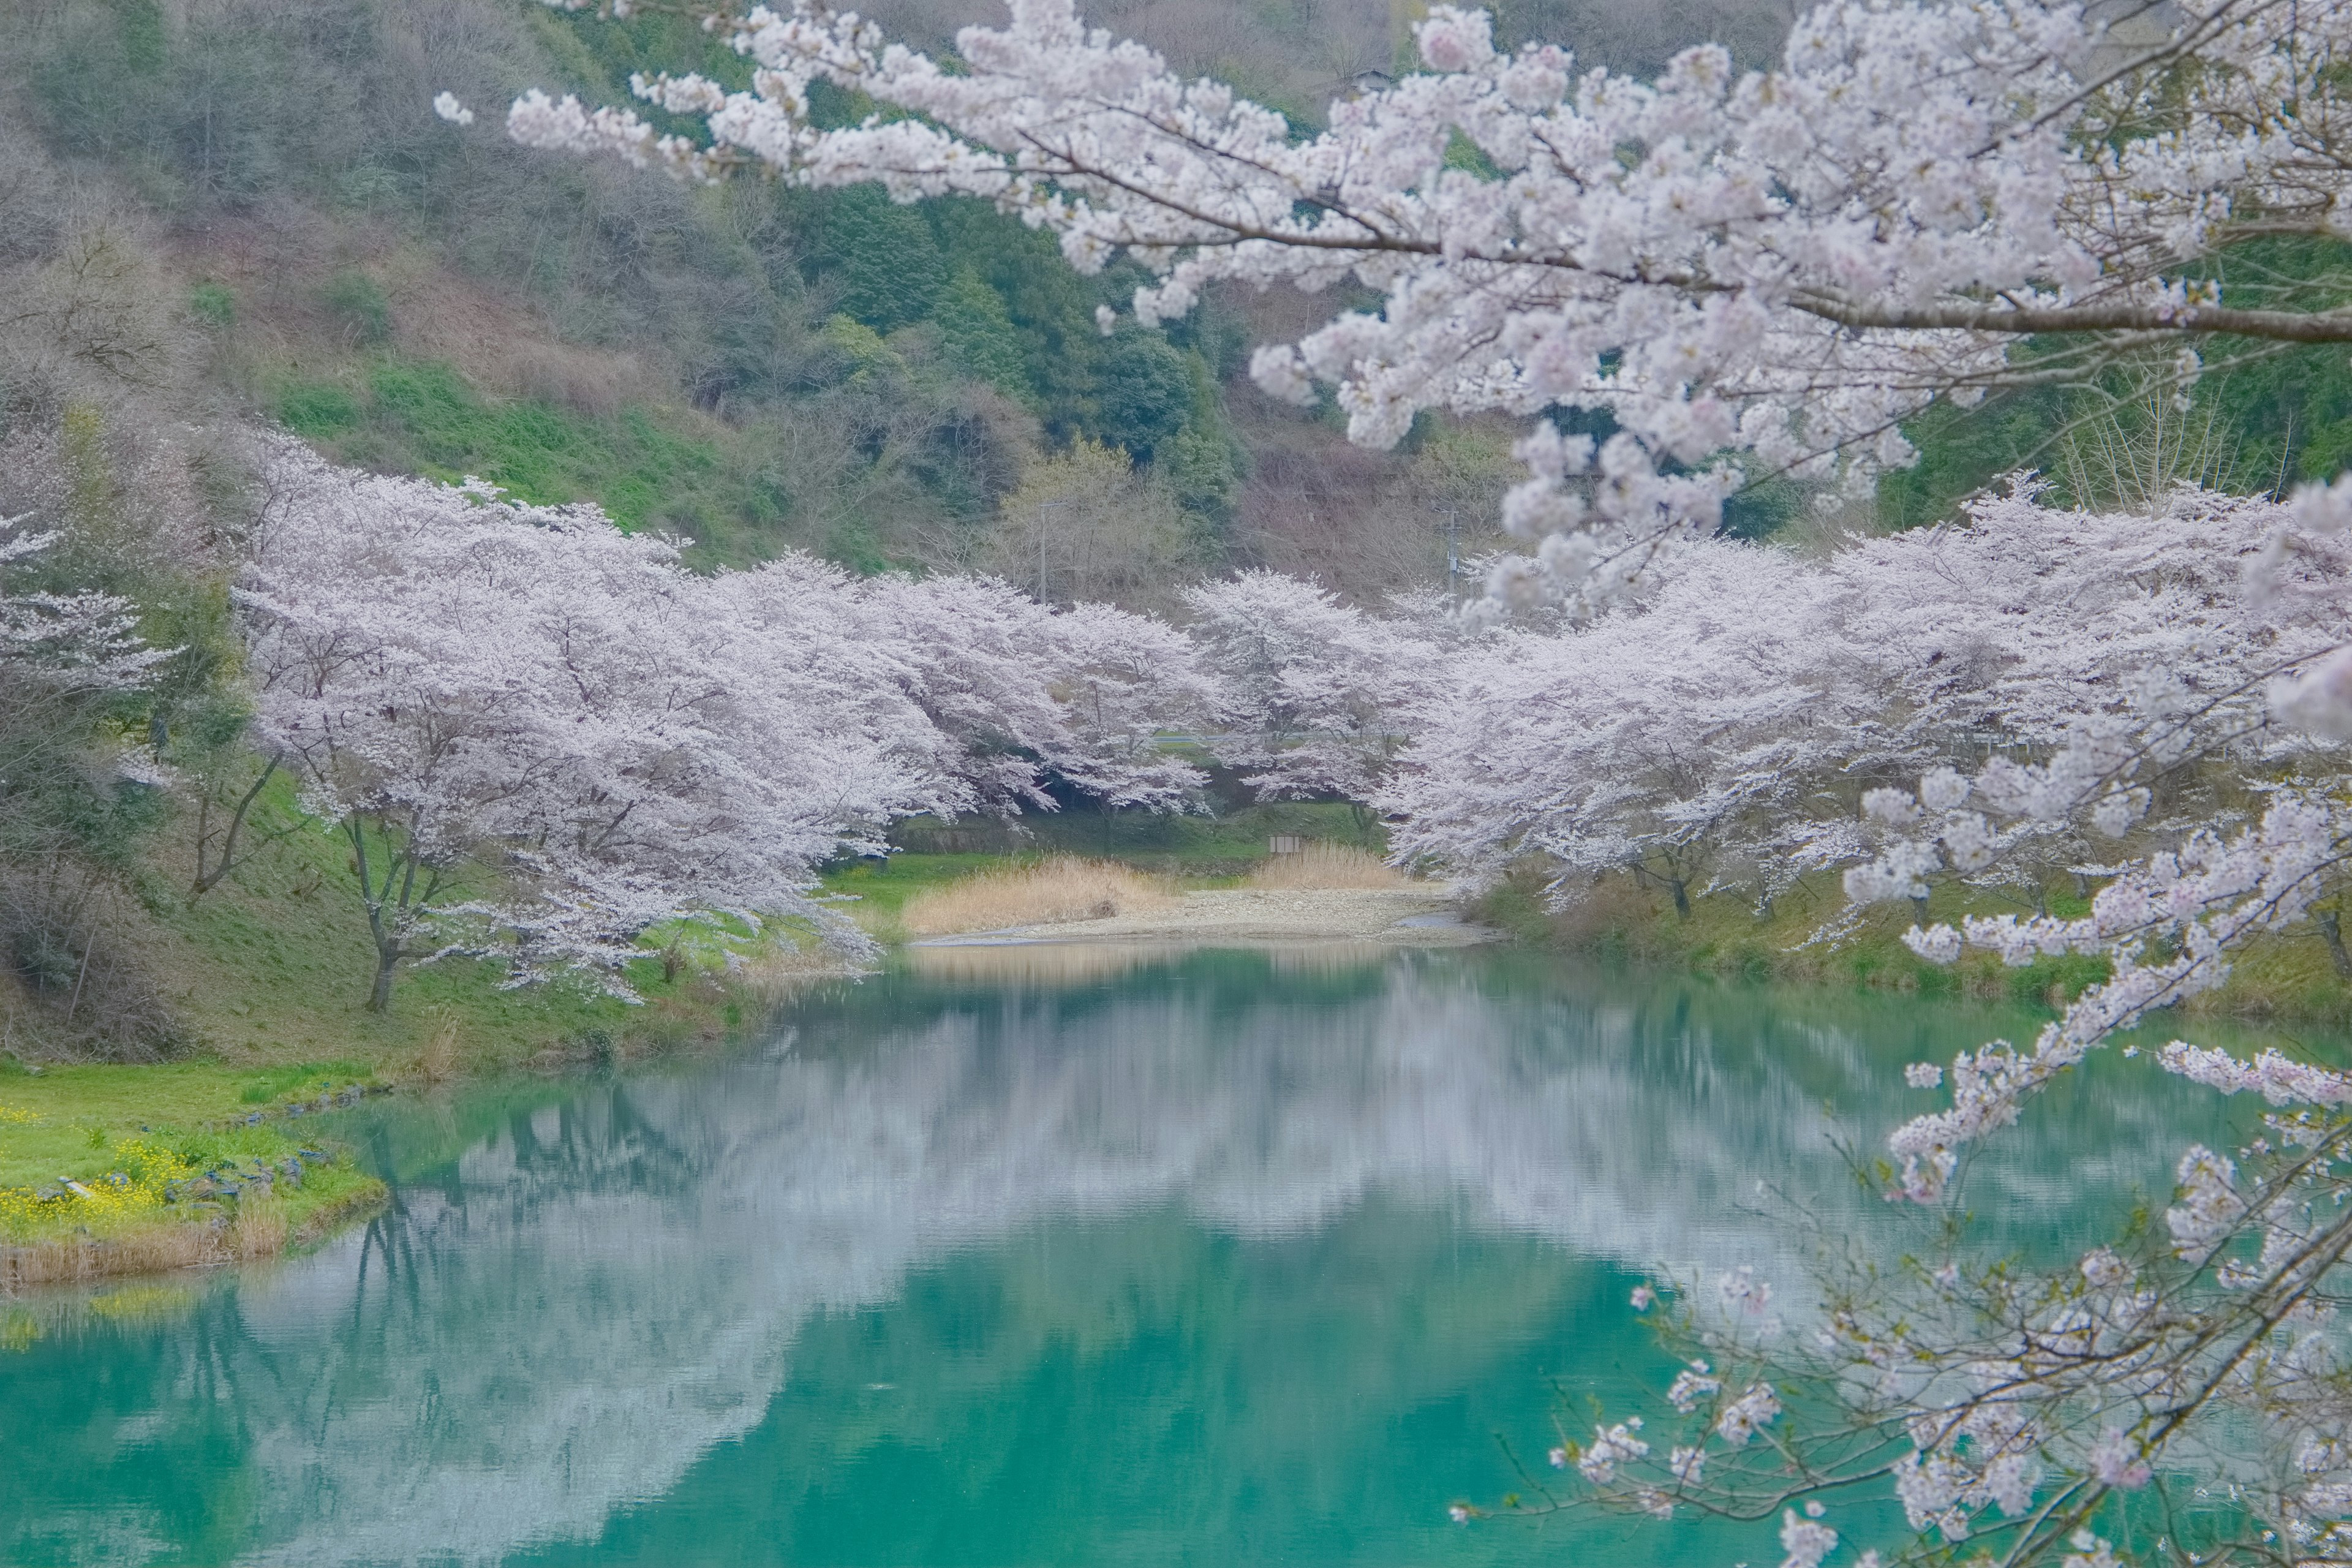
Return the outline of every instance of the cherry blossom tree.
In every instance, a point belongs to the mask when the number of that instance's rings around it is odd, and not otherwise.
[[[1681,915],[1716,873],[1773,879],[1759,894],[1766,900],[1791,871],[1848,848],[1819,817],[1822,795],[1871,750],[1887,692],[1847,630],[1854,596],[1828,574],[1779,550],[1724,542],[1692,548],[1656,590],[1560,633],[1500,631],[1463,649],[1456,677],[1413,716],[1421,731],[1379,802],[1399,823],[1396,848],[1479,882],[1524,859],[1547,867],[1556,896],[1570,898],[1570,878],[1628,868],[1665,886]]]
[[[108,709],[151,684],[172,652],[148,647],[138,635],[136,606],[121,596],[96,591],[58,592],[25,580],[58,540],[56,532],[28,528],[29,515],[0,520],[0,840],[15,850],[46,853],[54,836],[42,826],[41,792],[61,773],[100,760],[108,750],[121,752],[114,764],[144,777],[153,772],[135,752],[100,744],[100,759],[87,753]]]
[[[155,666],[170,657],[169,651],[149,648],[138,636],[135,605],[121,596],[91,590],[64,594],[27,587],[0,593],[0,659],[15,678],[58,692],[89,693],[136,689],[147,682]],[[5,588],[13,570],[34,560],[56,542],[56,533],[24,531],[25,518],[0,519],[0,588]]]
[[[1368,801],[1411,735],[1417,714],[1445,683],[1442,651],[1456,631],[1433,605],[1415,616],[1368,615],[1310,582],[1266,571],[1247,571],[1186,589],[1183,596],[1204,668],[1215,682],[1217,715],[1225,731],[1213,744],[1220,762],[1248,771],[1244,780],[1264,799],[1334,795]]]
[[[260,741],[299,772],[307,807],[346,837],[378,957],[371,1005],[385,1007],[399,963],[440,953],[498,952],[520,983],[585,967],[625,995],[619,972],[647,929],[679,921],[803,919],[853,949],[863,942],[811,894],[818,867],[844,852],[881,853],[893,820],[1050,802],[1048,776],[1118,805],[1177,807],[1200,781],[1197,771],[1159,751],[1156,735],[1196,714],[1208,694],[1183,637],[1167,626],[1099,605],[1056,613],[990,579],[856,578],[803,556],[707,578],[683,570],[672,543],[623,533],[593,509],[518,506],[479,484],[457,488],[341,471],[282,439],[268,454],[273,504],[237,595],[256,679]]]
[[[874,704],[858,652],[821,618],[790,612],[814,600],[808,569],[772,572],[765,619],[727,615],[748,595],[677,570],[670,545],[621,533],[591,510],[514,507],[486,490],[336,471],[289,441],[271,455],[277,507],[237,593],[258,691],[257,730],[299,773],[307,807],[346,837],[378,958],[370,1005],[383,1009],[402,961],[504,943],[518,981],[577,964],[613,972],[648,925],[707,911],[810,917],[848,941],[808,898],[814,868],[846,843],[872,841],[892,816],[950,799],[937,779],[906,762],[928,757],[929,728],[905,702]]]
[[[1155,275],[1132,301],[1147,322],[1183,313],[1211,284],[1360,285],[1381,299],[1253,362],[1262,386],[1301,400],[1330,384],[1360,441],[1393,444],[1420,411],[1591,409],[1615,426],[1601,443],[1538,426],[1521,449],[1533,472],[1506,509],[1509,527],[1542,550],[1499,567],[1505,590],[1607,595],[1675,531],[1711,526],[1721,497],[1749,469],[1853,479],[1911,457],[1897,426],[1939,395],[1965,402],[2018,383],[2078,383],[2125,365],[2146,385],[2185,383],[2215,344],[2352,341],[2352,316],[2252,277],[2223,295],[2218,258],[2247,237],[2339,237],[2347,163],[2335,57],[2352,22],[2340,6],[2207,0],[2105,20],[2073,4],[1826,4],[1798,19],[1778,68],[1741,75],[1718,46],[1687,49],[1654,82],[1584,70],[1557,44],[1496,51],[1485,15],[1439,5],[1416,28],[1423,71],[1330,106],[1328,129],[1311,137],[1218,83],[1180,81],[1152,52],[1085,26],[1066,0],[1015,0],[1006,27],[964,29],[952,67],[889,41],[857,15],[803,0],[787,8],[681,5],[729,38],[752,67],[743,91],[693,74],[637,77],[638,96],[704,135],[663,134],[635,112],[527,92],[508,112],[508,132],[525,144],[611,154],[702,179],[751,167],[814,186],[879,181],[895,197],[980,196],[1054,232],[1081,270],[1132,259]],[[843,127],[813,120],[811,89],[824,81],[866,96],[878,111]]]
[[[1164,737],[1195,730],[1216,712],[1219,690],[1192,638],[1165,623],[1106,605],[1082,603],[1053,616],[1052,691],[1069,738],[1049,759],[1061,777],[1107,805],[1170,811],[1192,809],[1206,779],[1198,769],[1166,751]]]
[[[705,135],[665,135],[632,113],[528,94],[509,110],[509,132],[528,144],[613,153],[701,179],[751,166],[814,186],[877,180],[895,196],[976,195],[1053,231],[1082,270],[1130,260],[1152,274],[1132,304],[1147,322],[1181,313],[1215,283],[1364,289],[1379,299],[1253,361],[1261,386],[1307,402],[1330,386],[1359,441],[1392,444],[1423,410],[1582,411],[1601,437],[1534,425],[1504,521],[1533,551],[1497,563],[1490,584],[1505,604],[1562,599],[1595,615],[1597,667],[1680,697],[1645,652],[1612,647],[1618,603],[1661,591],[1733,486],[1771,471],[1857,486],[1912,456],[1900,425],[1935,400],[2115,375],[2178,391],[2233,344],[2352,342],[2352,313],[2231,265],[2234,246],[2264,236],[2336,244],[2347,232],[2346,5],[2200,0],[2101,16],[2038,0],[1928,5],[1834,0],[1797,21],[1779,67],[1741,76],[1720,47],[1686,50],[1654,82],[1585,70],[1552,44],[1498,53],[1484,16],[1436,6],[1416,30],[1425,71],[1338,104],[1314,136],[1214,83],[1178,81],[1150,52],[1083,26],[1066,0],[1016,0],[1008,27],[964,31],[953,67],[891,44],[856,16],[799,3],[711,16],[752,66],[747,91],[693,76],[643,77],[637,93]],[[1727,1280],[1727,1330],[1691,1320],[1717,1347],[1665,1393],[1689,1439],[1658,1445],[1630,1417],[1555,1454],[1603,1498],[1654,1513],[1692,1507],[1775,1522],[1790,1568],[1816,1568],[1851,1535],[1819,1516],[1848,1487],[1891,1486],[1915,1535],[1885,1543],[1898,1558],[1948,1561],[1982,1542],[1999,1562],[2101,1568],[2145,1552],[2183,1561],[2345,1562],[2352,1487],[2333,1313],[2348,1244],[2346,1084],[2335,1072],[2275,1057],[2243,1062],[2183,1043],[2156,1059],[2195,1082],[2271,1098],[2270,1129],[2234,1161],[2202,1147],[2180,1155],[2165,1232],[2044,1271],[1955,1256],[1832,1300],[1813,1354],[1768,1343],[1760,1280]],[[1999,1041],[1950,1065],[1952,1102],[1890,1140],[1889,1190],[1923,1205],[1954,1204],[1965,1152],[2116,1032],[2220,982],[2246,943],[2301,918],[2345,859],[2341,783],[2320,745],[2352,737],[2352,653],[2321,611],[2297,628],[2273,612],[2305,592],[2329,599],[2350,484],[2304,497],[2238,546],[2133,560],[2129,530],[2097,531],[2037,573],[2000,560],[1939,596],[1937,539],[1846,565],[1864,684],[1892,691],[1864,751],[1893,770],[1909,747],[1950,758],[1864,795],[1877,851],[1846,878],[1854,899],[1910,898],[1934,875],[1985,876],[2021,845],[2063,834],[2142,837],[2082,921],[2007,918],[1915,932],[1921,953],[2092,952],[2113,969],[2025,1051]],[[2272,805],[2256,822],[2158,816],[2174,783],[2222,754],[2258,763]],[[845,127],[812,120],[819,81],[863,94],[877,112]],[[1993,587],[2019,596],[2021,626],[1982,659],[1949,634],[1989,634],[2001,611]],[[1513,721],[1562,689],[1504,666]],[[1644,768],[1633,730],[1594,770]],[[1710,731],[1734,756],[1769,723]],[[1703,802],[1712,785],[1694,776],[1659,793]],[[1657,641],[1704,637],[1649,616]],[[2013,732],[1964,747],[1988,717]],[[2252,593],[2215,591],[2239,567]]]
[[[1111,806],[1183,809],[1203,780],[1198,770],[1160,750],[1158,734],[1191,728],[1207,710],[1212,689],[1190,642],[1162,623],[1108,606],[1081,604],[1058,612],[994,578],[885,576],[860,586],[873,639],[898,661],[898,685],[952,748],[942,765],[957,776],[963,793],[944,810],[1055,809],[1046,784],[1052,777]]]
[[[1482,880],[1520,857],[1538,857],[1561,874],[1642,865],[1684,900],[1705,874],[1759,879],[1765,899],[1794,874],[1867,859],[1891,823],[1857,830],[1857,806],[1872,791],[1939,770],[2052,759],[2087,731],[2123,733],[2194,716],[2162,742],[2168,765],[2228,751],[2231,765],[2166,771],[2164,823],[2189,832],[2259,767],[2312,754],[2313,737],[2271,717],[2263,679],[2352,637],[2339,542],[2287,530],[2292,514],[2278,503],[2182,489],[2148,515],[2092,514],[2044,508],[2021,479],[2011,494],[1972,501],[1962,523],[1850,542],[1818,563],[1773,548],[1721,541],[1688,548],[1673,572],[1591,621],[1552,633],[1508,631],[1465,646],[1439,699],[1406,722],[1416,737],[1381,802],[1402,819],[1399,845]],[[2114,842],[2062,813],[1991,825],[1938,869],[1974,883],[2041,885],[2052,866],[2085,863]],[[1909,875],[1866,885],[1872,896],[1925,898],[1927,882]]]

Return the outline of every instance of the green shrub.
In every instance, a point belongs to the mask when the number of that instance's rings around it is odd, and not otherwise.
[[[330,384],[296,384],[282,390],[276,398],[274,411],[279,423],[295,434],[310,440],[330,439],[352,430],[361,423],[362,410],[358,401],[345,389]]]
[[[236,300],[234,293],[225,285],[210,281],[196,283],[190,290],[190,311],[200,322],[215,328],[225,328],[234,323],[236,316]]]
[[[2011,999],[2024,1005],[2042,1005],[2050,1001],[2053,991],[2069,1001],[2091,985],[2109,979],[2110,967],[2105,958],[2092,954],[2069,953],[2038,958],[2032,963],[2006,971],[2007,987]]]
[[[389,340],[393,321],[389,301],[373,280],[359,270],[346,270],[334,275],[320,292],[320,302],[334,319],[348,342],[358,345],[373,345]]]

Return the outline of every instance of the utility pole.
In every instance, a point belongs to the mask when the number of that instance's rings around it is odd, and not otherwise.
[[[1038,509],[1038,549],[1036,600],[1041,605],[1046,603],[1047,521],[1049,513],[1055,509],[1067,505],[1067,501],[1056,500],[1041,502]]]
[[[1459,598],[1458,579],[1460,574],[1458,550],[1458,507],[1453,503],[1432,503],[1431,509],[1433,513],[1442,512],[1446,519],[1445,529],[1448,594],[1450,597]]]

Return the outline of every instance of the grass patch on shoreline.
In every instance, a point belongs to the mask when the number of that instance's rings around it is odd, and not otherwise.
[[[1899,940],[1917,917],[1908,904],[1871,907],[1832,941],[1810,940],[1841,918],[1844,901],[1833,874],[1810,878],[1761,915],[1744,893],[1722,892],[1693,900],[1689,918],[1677,917],[1665,889],[1642,888],[1626,873],[1611,873],[1596,880],[1565,909],[1547,909],[1538,878],[1518,876],[1503,882],[1469,906],[1468,917],[1500,929],[1525,945],[1680,969],[1734,980],[1841,986],[2058,1008],[2108,975],[2105,959],[2081,954],[2045,956],[2026,966],[2008,967],[1994,954],[1972,950],[1949,967],[1928,964]],[[2189,1013],[2250,1018],[2297,1018],[2339,1026],[2352,1025],[2352,989],[2336,975],[2323,939],[2315,929],[2261,939],[2240,958],[2224,985],[2187,1004]],[[2033,914],[2032,907],[1948,886],[1936,889],[1927,910],[1929,922],[1956,921],[1963,915]],[[2088,900],[2053,894],[2047,900],[2050,915],[2074,919],[2088,912]]]
[[[202,1119],[247,1105],[234,1077],[216,1068],[143,1066],[58,1068],[35,1072],[17,1066],[0,1079],[0,1288],[186,1266],[272,1254],[380,1201],[384,1188],[333,1146],[312,1142],[304,1121],[286,1115],[255,1122],[255,1111],[224,1123]],[[188,1114],[177,1125],[144,1121],[121,1130],[107,1124],[112,1119],[151,1114],[159,1106]],[[347,1098],[363,1086],[345,1085]]]
[[[1030,857],[974,853],[938,854],[899,853],[884,859],[862,859],[835,868],[823,878],[823,891],[843,898],[842,910],[877,939],[885,942],[903,941],[906,934],[900,913],[908,901],[961,879],[1015,865],[1030,863]]]
[[[727,1041],[757,1027],[792,987],[830,969],[786,930],[751,946],[750,962],[731,968],[711,944],[689,948],[671,975],[653,951],[630,968],[641,1005],[572,985],[507,991],[500,965],[467,961],[403,966],[388,1014],[364,1008],[375,958],[343,843],[317,824],[297,826],[199,900],[188,897],[186,822],[166,825],[146,860],[128,873],[124,933],[176,1018],[181,1048],[172,1060],[131,1065],[65,1059],[55,1009],[0,968],[0,1279],[72,1279],[256,1256],[307,1239],[380,1196],[381,1185],[341,1158],[303,1159],[304,1148],[334,1156],[307,1116],[383,1090],[489,1074],[628,1058]],[[140,1184],[136,1143],[152,1144],[207,1171],[229,1158],[278,1170],[301,1157],[303,1180],[280,1185],[247,1218],[232,1200],[212,1209],[160,1201],[161,1184],[132,1204],[120,1201]],[[289,788],[278,780],[268,804],[282,823],[294,820]]]
[[[898,922],[913,936],[930,936],[1104,918],[1124,913],[1168,908],[1177,900],[1173,888],[1118,863],[1059,855],[1030,864],[998,867],[926,889],[902,902]]]

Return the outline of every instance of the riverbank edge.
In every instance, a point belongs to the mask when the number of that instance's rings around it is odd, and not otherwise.
[[[1915,912],[1872,909],[1847,922],[1835,890],[1801,886],[1761,914],[1739,894],[1719,893],[1692,900],[1689,915],[1678,915],[1665,892],[1617,874],[1600,879],[1563,909],[1549,908],[1540,882],[1524,876],[1442,904],[1505,944],[1727,979],[2060,1006],[2106,973],[2099,960],[2065,956],[2011,970],[1979,953],[1947,969],[1924,963],[1899,942]],[[417,1095],[516,1071],[548,1073],[667,1057],[681,1050],[720,1048],[751,1037],[806,985],[858,977],[860,966],[812,953],[784,953],[778,962],[694,975],[620,1026],[582,1029],[551,997],[503,1049],[457,1053],[451,1060],[385,1043],[361,1050],[375,1091]],[[383,1184],[350,1166],[354,1184],[328,1202],[286,1215],[284,1226],[243,1226],[240,1215],[189,1214],[118,1231],[0,1242],[0,1290],[215,1267],[313,1246],[375,1211],[387,1195]],[[2279,942],[2252,955],[2223,990],[2198,1001],[2193,1012],[2278,1022],[2352,1023],[2352,992],[2335,975],[2315,933],[2311,942]],[[917,856],[877,886],[869,874],[828,879],[829,891],[868,895],[849,908],[886,946],[902,945],[897,910],[911,891],[1028,856]],[[986,935],[1066,942],[1134,941],[1146,934],[1089,922]],[[1203,945],[1263,940],[1264,934],[1172,929],[1163,933]],[[223,1060],[209,1065],[226,1090],[262,1064]],[[129,1065],[97,1069],[135,1082],[158,1068]],[[258,1119],[252,1113],[195,1119],[198,1126],[236,1125]],[[174,1121],[122,1108],[110,1107],[117,1120]],[[1988,910],[1931,907],[1931,920]],[[0,1102],[8,1098],[7,1062],[0,1059]],[[1845,927],[1831,940],[1819,938],[1834,921]],[[2053,898],[2051,913],[2079,913]],[[343,1165],[351,1155],[323,1142]]]
[[[1950,965],[1929,964],[1900,941],[1919,916],[1909,905],[1848,909],[1832,877],[1812,878],[1763,912],[1744,893],[1720,892],[1690,900],[1688,914],[1678,913],[1667,890],[1643,886],[1629,873],[1599,877],[1559,909],[1550,907],[1540,878],[1512,877],[1463,901],[1464,918],[1499,931],[1515,946],[1739,982],[1868,991],[2061,1008],[2111,973],[2105,959],[2080,954],[2039,957],[2028,965],[2008,966],[1990,952],[1972,951]],[[2339,973],[2324,935],[2315,927],[2257,940],[2239,959],[2224,984],[2181,1005],[2183,1015],[2263,1024],[2313,1024],[2352,1028],[2352,984]],[[1938,889],[1926,911],[1928,922],[1957,921],[1964,915],[2034,914],[2036,910],[1961,899],[1954,889]],[[2089,900],[2052,896],[2045,912],[2065,919],[2088,913]]]
[[[352,1150],[331,1136],[304,1139],[330,1158],[313,1167],[306,1187],[278,1193],[248,1213],[239,1198],[219,1206],[177,1204],[143,1211],[127,1223],[75,1226],[69,1233],[0,1237],[0,1301],[21,1290],[176,1273],[263,1260],[317,1246],[380,1211],[390,1196],[385,1183],[358,1168]],[[404,1060],[383,1056],[369,1063],[364,1095],[423,1095],[518,1073],[551,1074],[730,1047],[757,1036],[791,999],[813,984],[858,978],[870,969],[830,955],[788,952],[732,971],[709,973],[664,999],[667,1005],[641,1030],[597,1030],[545,1037],[525,1055],[493,1053],[436,1060],[430,1049]],[[219,1079],[215,1098],[237,1089],[237,1079],[271,1076],[268,1065],[222,1060],[148,1064],[25,1063],[0,1058],[0,1104],[44,1079],[103,1075],[107,1121],[161,1123],[175,1120],[172,1094],[141,1095],[137,1089],[198,1072]],[[282,1133],[289,1143],[307,1105],[299,1101],[193,1120],[198,1133],[255,1130]],[[45,1097],[63,1125],[78,1128],[92,1121],[69,1093]]]
[[[389,1188],[381,1180],[352,1170],[349,1184],[309,1205],[279,1199],[266,1226],[254,1223],[261,1211],[172,1218],[106,1237],[80,1235],[0,1246],[0,1292],[89,1284],[119,1278],[168,1274],[279,1257],[319,1245],[351,1225],[373,1216],[389,1202]]]
[[[952,931],[909,940],[901,945],[911,948],[1030,944],[1174,944],[1202,947],[1306,943],[1372,943],[1395,947],[1461,947],[1501,939],[1503,933],[1459,920],[1460,899],[1439,886],[1409,886],[1385,889],[1284,889],[1209,888],[1186,890],[1171,905],[1091,918]]]

